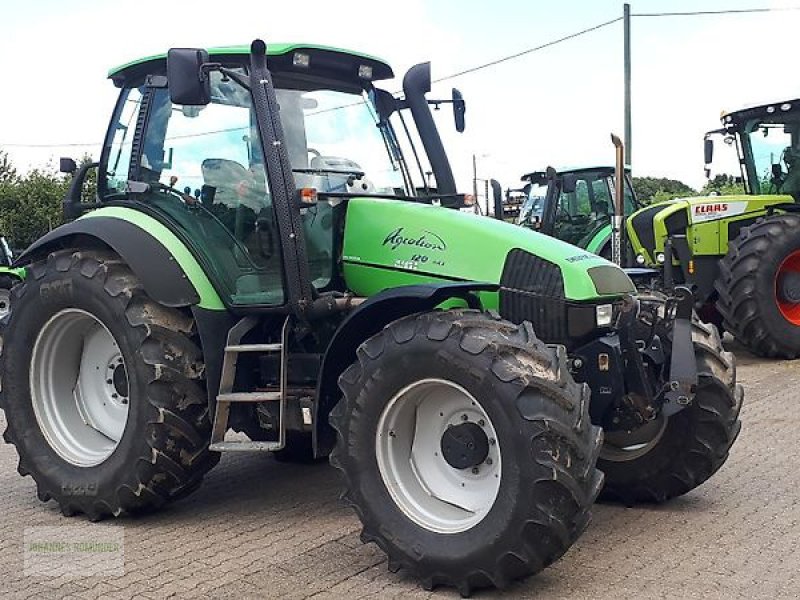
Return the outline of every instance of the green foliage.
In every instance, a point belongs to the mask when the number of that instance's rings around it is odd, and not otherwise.
[[[736,182],[736,177],[724,174],[719,174],[705,184],[700,193],[705,196],[714,193],[721,195],[745,194],[744,184]]]
[[[680,181],[666,178],[644,177],[632,177],[632,184],[638,200],[644,205],[666,200],[670,200],[677,197],[684,197],[697,195],[697,191]]]
[[[62,175],[55,173],[52,169],[34,170],[23,176],[18,175],[6,153],[0,151],[0,235],[5,235],[8,242],[13,249],[18,250],[23,249],[35,240],[62,222],[62,211],[61,204],[69,182]]]
[[[16,170],[12,164],[6,152],[0,150],[0,183],[13,181],[16,178],[17,174]]]

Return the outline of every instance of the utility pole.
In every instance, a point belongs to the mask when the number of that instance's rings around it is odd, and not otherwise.
[[[474,152],[472,156],[473,176],[473,194],[474,200],[477,204],[478,199],[477,182],[477,166],[476,155]]]
[[[631,48],[630,43],[630,4],[625,2],[623,13],[624,43],[624,146],[626,153],[627,164],[632,166],[632,148],[631,115],[631,56],[630,52]]]

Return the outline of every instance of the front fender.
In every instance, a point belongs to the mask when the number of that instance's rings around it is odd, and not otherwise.
[[[428,311],[451,299],[461,299],[471,308],[482,308],[476,292],[495,292],[500,288],[496,284],[468,282],[462,283],[422,284],[392,288],[374,295],[352,312],[335,333],[325,352],[317,384],[317,401],[314,406],[314,424],[313,437],[315,456],[323,456],[329,454],[335,443],[335,433],[328,422],[328,416],[340,397],[338,386],[339,375],[356,360],[356,349],[367,339],[377,333],[388,324],[406,315]]]

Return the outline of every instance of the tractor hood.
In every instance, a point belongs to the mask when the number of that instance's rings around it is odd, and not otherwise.
[[[442,207],[409,202],[370,198],[355,198],[348,201],[343,249],[344,274],[348,287],[359,295],[369,296],[387,288],[430,281],[478,281],[505,285],[509,277],[519,277],[521,272],[533,280],[563,280],[563,290],[548,289],[552,295],[560,294],[565,300],[588,301],[602,297],[614,297],[635,291],[634,285],[621,269],[602,258],[563,242],[518,226],[493,219],[478,217]]]
[[[693,255],[723,255],[727,250],[727,241],[735,237],[742,226],[751,224],[754,219],[764,215],[769,207],[793,203],[792,197],[785,195],[726,195],[680,198],[647,206],[633,213],[627,220],[627,232],[635,253],[644,258],[644,265],[657,266],[657,256],[664,251],[664,243],[668,235],[687,235]]]

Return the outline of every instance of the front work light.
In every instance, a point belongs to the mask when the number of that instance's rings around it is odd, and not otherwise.
[[[613,307],[610,303],[596,306],[596,323],[598,327],[604,327],[612,325],[613,313]]]

